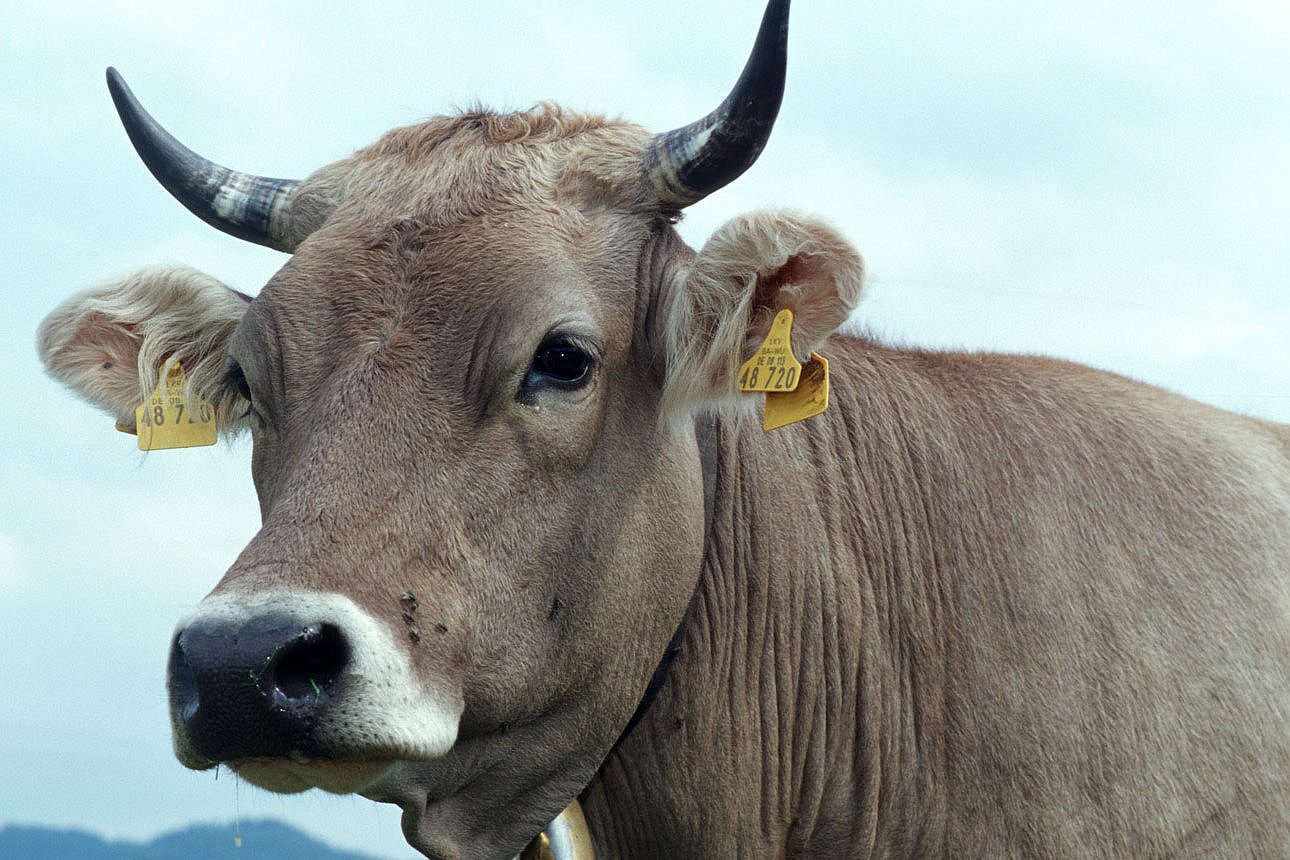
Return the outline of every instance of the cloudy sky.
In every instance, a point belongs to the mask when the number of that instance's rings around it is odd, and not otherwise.
[[[398,126],[475,102],[516,109],[541,99],[628,117],[660,130],[683,124],[713,108],[736,78],[761,14],[760,0],[623,2],[489,0],[358,3],[48,0],[8,14],[0,60],[0,321],[3,379],[11,403],[0,444],[0,822],[79,826],[135,840],[193,821],[280,816],[335,844],[406,858],[395,807],[317,794],[283,798],[180,767],[171,757],[162,671],[173,621],[209,589],[258,525],[249,475],[249,444],[143,455],[103,417],[42,376],[32,336],[41,317],[68,293],[143,265],[185,262],[253,293],[286,258],[208,229],[153,183],[120,130],[102,80],[105,65],[119,66],[144,104],[181,139],[213,160],[256,173],[297,178]],[[692,209],[681,229],[693,244],[737,211],[784,205],[828,216],[866,253],[873,279],[854,323],[893,343],[1049,353],[1113,369],[1231,409],[1286,422],[1290,410],[1290,5],[1253,0],[1067,3],[797,0],[784,111],[764,158],[739,182]]]

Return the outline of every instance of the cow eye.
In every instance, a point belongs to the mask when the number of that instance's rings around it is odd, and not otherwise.
[[[544,342],[535,353],[525,384],[526,389],[536,385],[551,384],[568,389],[579,388],[589,380],[593,359],[585,350],[569,340],[561,338]]]
[[[230,359],[227,366],[225,378],[225,384],[235,389],[239,395],[249,403],[252,403],[252,394],[244,372],[240,365],[234,360]]]
[[[240,397],[247,402],[246,412],[238,418],[249,421],[254,429],[263,431],[265,424],[263,418],[254,401],[249,383],[241,366],[234,359],[229,359],[224,379],[225,386],[235,389]]]

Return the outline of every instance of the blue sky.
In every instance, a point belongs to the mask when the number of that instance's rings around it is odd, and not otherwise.
[[[406,858],[396,808],[315,793],[284,798],[183,769],[171,757],[163,682],[166,650],[174,620],[207,592],[258,526],[246,444],[143,455],[104,418],[44,377],[34,357],[33,334],[41,317],[68,293],[146,264],[186,263],[253,293],[286,258],[212,231],[171,200],[138,162],[112,112],[102,69],[115,64],[160,121],[200,153],[245,171],[298,178],[397,126],[478,101],[506,109],[543,99],[624,116],[661,130],[689,122],[717,104],[737,75],[761,14],[760,0],[610,4],[595,2],[190,3],[173,0],[48,0],[8,15],[0,79],[0,283],[6,291],[0,345],[12,416],[0,431],[0,750],[0,822],[78,826],[136,839],[191,822],[271,815],[289,820],[335,844]],[[681,231],[695,245],[732,214],[783,205],[828,216],[865,252],[873,278],[854,324],[896,344],[1050,353],[1126,373],[1230,409],[1290,421],[1290,7],[1281,2],[1008,3],[799,0],[793,14],[788,87],[780,122],[762,161],[739,182],[691,210]]]

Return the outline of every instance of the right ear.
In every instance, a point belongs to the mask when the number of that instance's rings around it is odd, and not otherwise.
[[[209,276],[192,269],[176,267],[142,271],[70,297],[45,317],[38,330],[38,353],[49,373],[93,404],[107,411],[125,426],[134,427],[135,407],[146,401],[156,387],[162,367],[173,358],[182,364],[192,392],[214,404],[219,428],[223,431],[235,429],[247,407],[235,390],[222,383],[225,374],[229,341],[251,300]]]

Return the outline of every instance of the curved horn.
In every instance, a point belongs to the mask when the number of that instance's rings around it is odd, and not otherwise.
[[[789,0],[769,0],[753,50],[735,87],[716,110],[694,123],[654,137],[645,154],[645,169],[650,190],[661,203],[682,207],[692,204],[737,178],[753,164],[765,146],[781,103],[785,76]]]
[[[116,69],[108,67],[107,84],[121,120],[137,152],[154,177],[182,204],[209,224],[238,238],[288,252],[293,251],[299,240],[290,231],[290,203],[299,181],[267,178],[230,170],[201,157],[180,143],[154,120],[141,106]]]

